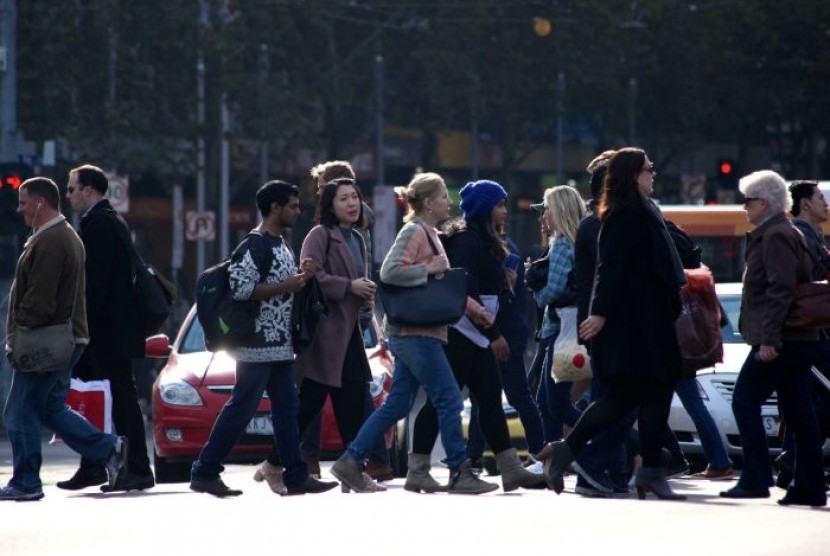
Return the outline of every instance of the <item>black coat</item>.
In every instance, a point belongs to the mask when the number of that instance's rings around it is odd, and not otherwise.
[[[75,369],[75,376],[87,380],[107,377],[113,368],[128,368],[132,359],[143,356],[144,342],[138,325],[139,319],[132,291],[132,266],[131,255],[119,232],[118,226],[126,228],[126,223],[120,219],[107,200],[103,200],[92,208],[80,221],[80,235],[86,250],[86,295],[90,342]]]
[[[674,247],[667,244],[661,231],[662,223],[642,202],[620,204],[613,208],[604,220],[599,237],[597,278],[590,313],[606,317],[605,326],[592,341],[592,355],[600,379],[604,382],[657,381],[671,384],[680,377],[681,359],[674,324],[681,307],[679,289],[670,251]]]

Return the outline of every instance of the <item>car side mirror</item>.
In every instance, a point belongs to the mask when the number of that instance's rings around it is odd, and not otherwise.
[[[168,336],[164,334],[159,334],[146,338],[145,343],[145,355],[149,358],[168,358],[171,352],[170,342]]]

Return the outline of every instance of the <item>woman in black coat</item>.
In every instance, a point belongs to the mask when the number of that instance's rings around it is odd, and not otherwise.
[[[553,489],[561,493],[563,471],[588,441],[638,406],[643,465],[636,475],[636,488],[641,499],[648,490],[665,499],[683,499],[671,491],[659,462],[662,435],[668,416],[675,383],[680,376],[681,360],[674,323],[681,309],[679,290],[686,281],[682,266],[659,210],[649,199],[653,189],[654,167],[643,150],[636,148],[623,148],[610,158],[598,214],[602,223],[598,246],[599,263],[589,315],[580,325],[580,338],[591,343],[592,364],[605,393],[586,410],[566,440],[550,444],[540,455],[548,461]]]

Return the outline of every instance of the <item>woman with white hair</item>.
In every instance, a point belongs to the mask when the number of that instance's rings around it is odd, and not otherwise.
[[[804,238],[785,216],[792,203],[783,178],[773,171],[765,170],[753,173],[741,179],[739,184],[748,221],[755,227],[747,236],[739,329],[751,350],[739,374],[733,394],[732,406],[741,438],[744,468],[736,486],[719,494],[725,498],[768,498],[773,479],[766,434],[761,419],[761,406],[773,391],[777,391],[780,410],[795,434],[795,460],[794,479],[779,505],[826,506],[820,435],[811,400],[810,360],[819,335],[818,330],[787,327],[785,323],[794,298],[797,284],[811,280],[812,260],[807,252]]]

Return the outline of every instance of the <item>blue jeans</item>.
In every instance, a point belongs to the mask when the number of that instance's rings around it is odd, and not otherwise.
[[[761,418],[761,406],[773,391],[777,390],[780,412],[795,434],[795,455],[794,488],[805,496],[824,495],[824,480],[822,464],[821,439],[811,400],[812,378],[810,371],[814,342],[785,341],[776,359],[768,363],[758,360],[758,346],[753,346],[739,374],[733,393],[732,407],[741,438],[744,467],[738,485],[743,488],[753,490],[766,489],[773,485],[772,469],[766,433]]]
[[[510,358],[505,362],[499,363],[499,372],[502,386],[508,402],[517,411],[525,432],[525,436],[530,453],[534,454],[540,451],[544,445],[543,427],[538,408],[530,392],[524,361],[524,352],[526,345],[526,337],[522,337],[520,341],[510,342]],[[471,458],[480,457],[484,450],[485,443],[478,419],[478,404],[473,402],[471,407],[470,426],[467,446],[467,450]]]
[[[675,391],[693,422],[698,433],[699,438],[710,469],[723,469],[732,467],[732,462],[728,455],[717,427],[709,412],[705,406],[695,378],[682,378],[676,383]]]
[[[571,394],[572,382],[556,382],[551,376],[553,353],[554,337],[550,341],[545,350],[545,354],[536,401],[541,418],[546,442],[562,439],[561,425],[564,423],[572,428],[578,420],[581,414],[573,405],[570,398]]]
[[[595,471],[607,470],[611,475],[617,475],[625,473],[627,466],[627,456],[625,447],[626,441],[632,433],[632,428],[638,417],[638,411],[632,410],[616,423],[593,438],[575,458],[582,467]],[[599,399],[605,394],[599,379],[595,376],[592,381],[591,392],[592,401]]]
[[[281,463],[285,469],[283,477],[287,487],[298,486],[308,478],[307,466],[300,459],[298,422],[299,400],[296,386],[293,361],[265,362],[236,362],[236,382],[231,395],[217,418],[207,442],[192,468],[192,479],[215,480],[224,469],[221,463],[229,454],[244,432],[262,398],[263,391],[267,392],[270,403],[275,442],[281,456]]]
[[[97,463],[103,464],[111,453],[116,439],[114,435],[102,433],[92,425],[82,416],[70,409],[65,402],[69,389],[72,369],[86,346],[77,343],[67,368],[61,372],[39,373],[30,373],[14,370],[10,389],[4,412],[4,418],[13,454],[13,475],[8,484],[24,492],[35,492],[43,488],[39,473],[42,462],[42,430],[44,426],[57,433],[72,450]]]
[[[387,399],[366,421],[355,439],[348,445],[348,451],[357,461],[362,462],[372,450],[388,428],[410,412],[419,386],[423,387],[437,411],[441,438],[447,456],[446,463],[451,470],[456,470],[467,458],[462,432],[461,417],[464,402],[440,341],[434,338],[423,336],[392,336],[389,340],[389,346],[395,358],[395,366],[390,390]]]

